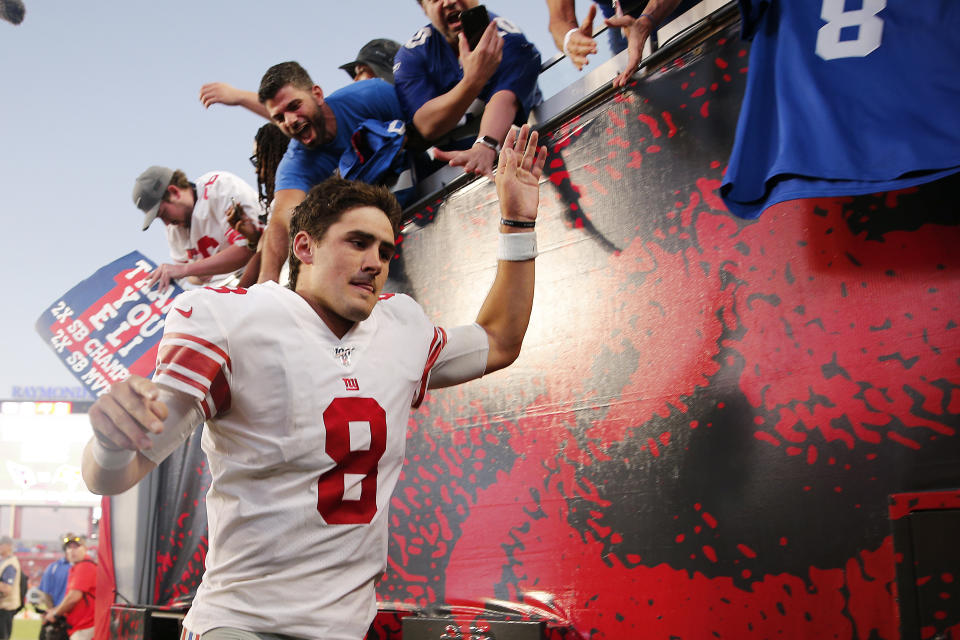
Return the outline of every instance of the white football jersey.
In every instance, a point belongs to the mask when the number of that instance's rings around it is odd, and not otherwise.
[[[179,263],[189,263],[211,256],[230,245],[247,246],[247,239],[232,228],[227,221],[227,214],[234,202],[241,203],[246,214],[257,228],[261,228],[259,217],[263,211],[256,190],[236,175],[226,172],[208,172],[196,179],[196,200],[189,229],[173,225],[165,226],[172,260]],[[243,272],[242,268],[235,272],[211,276],[207,284],[218,285]]]
[[[210,544],[204,577],[184,623],[187,629],[200,634],[219,626],[332,640],[361,640],[376,612],[374,583],[386,567],[388,504],[401,470],[410,408],[422,399],[431,368],[444,360],[445,330],[435,327],[415,301],[404,295],[383,295],[369,318],[338,339],[301,296],[272,282],[246,289],[203,289],[182,293],[167,316],[155,380],[198,399],[208,420],[201,439],[213,479],[207,497]]]

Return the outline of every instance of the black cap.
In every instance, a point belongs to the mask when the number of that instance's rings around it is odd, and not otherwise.
[[[356,74],[356,65],[361,63],[370,67],[376,76],[392,84],[394,80],[393,76],[394,58],[401,45],[393,40],[385,39],[374,39],[365,44],[360,50],[355,60],[338,67],[344,70],[353,78]]]

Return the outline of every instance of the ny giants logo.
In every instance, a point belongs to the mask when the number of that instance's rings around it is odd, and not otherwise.
[[[348,391],[359,391],[359,384],[357,378],[342,378],[345,385],[345,389]]]

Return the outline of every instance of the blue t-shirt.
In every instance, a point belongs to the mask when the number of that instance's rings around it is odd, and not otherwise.
[[[297,140],[291,140],[286,152],[278,166],[275,179],[275,190],[294,189],[306,191],[331,176],[338,166],[341,155],[349,147],[352,134],[363,120],[372,119],[380,121],[389,121],[403,118],[394,87],[381,79],[371,79],[353,83],[330,94],[326,99],[326,104],[330,106],[336,120],[336,135],[332,141],[315,149],[309,149]]]
[[[956,66],[960,56],[960,3],[955,0],[925,0],[917,3],[900,0],[863,0],[854,4],[838,0],[740,0],[744,38],[753,40],[746,91],[738,122],[736,136],[721,192],[730,211],[744,218],[756,218],[770,205],[791,199],[864,194],[904,188],[939,178],[960,170],[960,77]]]
[[[15,566],[12,565],[5,567],[1,575],[0,576],[0,581],[8,585],[13,585],[17,577],[17,570]]]
[[[65,558],[61,557],[56,561],[47,566],[42,575],[41,581],[39,585],[39,589],[50,596],[53,602],[54,606],[58,605],[63,599],[65,595],[70,568],[70,564]]]
[[[426,102],[451,90],[464,77],[457,55],[441,33],[436,32],[432,25],[426,25],[396,53],[394,76],[398,97],[407,122],[411,124],[414,115]],[[491,19],[497,22],[499,32],[504,39],[502,60],[497,70],[477,97],[484,104],[498,91],[509,90],[515,95],[520,106],[515,121],[519,125],[526,122],[531,109],[542,101],[537,81],[541,64],[540,53],[509,20],[490,13]],[[460,125],[475,116],[468,114]]]

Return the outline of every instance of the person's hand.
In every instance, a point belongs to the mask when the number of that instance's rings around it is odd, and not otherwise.
[[[248,245],[251,249],[255,249],[259,242],[262,232],[245,213],[243,207],[240,203],[234,203],[227,212],[226,219],[228,224],[236,231],[247,239]]]
[[[445,151],[437,150],[434,154],[435,159],[446,162],[451,166],[462,166],[465,172],[492,177],[493,162],[496,156],[496,150],[482,144],[475,144],[471,149],[455,151]]]
[[[526,124],[518,130],[512,127],[505,139],[498,163],[495,181],[502,216],[507,219],[526,221],[536,221],[539,201],[539,182],[546,159],[547,151],[545,146],[537,147],[538,133],[530,130],[530,126]]]
[[[147,289],[157,283],[158,285],[157,291],[161,292],[167,289],[172,280],[181,278],[186,276],[186,264],[160,264],[153,272],[147,282]]]
[[[592,3],[586,17],[577,30],[571,32],[567,41],[564,52],[573,65],[579,70],[589,63],[588,56],[597,53],[597,44],[593,37],[593,24],[596,14],[596,4]]]
[[[463,71],[464,79],[479,90],[483,87],[496,71],[502,59],[503,39],[500,35],[494,19],[487,27],[474,50],[470,50],[464,33],[459,33],[459,58]]]
[[[56,620],[57,616],[52,610],[48,610],[43,616],[43,620],[48,623],[52,623]]]
[[[640,63],[644,46],[654,26],[652,20],[646,16],[636,18],[626,15],[610,18],[605,20],[606,25],[611,28],[623,28],[626,32],[628,43],[628,60],[625,68],[613,81],[613,86],[618,88],[624,86],[637,70]]]
[[[220,82],[213,82],[202,85],[200,92],[199,99],[206,109],[215,104],[222,104],[232,106],[240,105],[241,97],[243,92],[228,84]]]
[[[123,450],[134,450],[150,448],[151,442],[146,433],[161,433],[163,429],[163,421],[167,418],[168,410],[165,404],[158,400],[159,392],[156,384],[142,377],[132,375],[127,379],[112,385],[109,392],[99,397],[89,411],[89,417],[96,438],[106,449]]]

